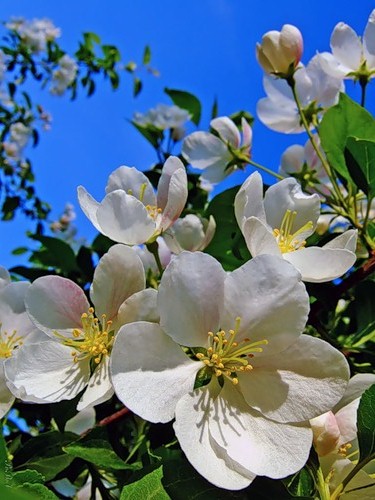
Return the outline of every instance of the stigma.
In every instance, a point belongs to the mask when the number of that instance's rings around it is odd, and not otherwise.
[[[249,359],[254,358],[254,353],[258,353],[263,351],[262,345],[268,345],[268,340],[262,340],[255,342],[251,342],[250,339],[246,338],[238,342],[235,340],[239,330],[241,318],[237,317],[235,321],[235,328],[228,331],[221,330],[216,333],[208,332],[209,346],[205,353],[199,352],[194,356],[202,362],[213,371],[211,372],[218,377],[224,377],[230,380],[234,385],[238,384],[237,372],[250,372],[254,367],[249,363]]]
[[[281,223],[280,228],[273,229],[273,234],[275,237],[281,252],[283,253],[292,252],[304,248],[307,242],[303,239],[299,239],[299,236],[303,233],[307,231],[311,231],[313,229],[313,225],[312,221],[308,221],[305,225],[293,233],[292,232],[293,227],[297,213],[296,211],[291,211],[289,208],[285,213]]]

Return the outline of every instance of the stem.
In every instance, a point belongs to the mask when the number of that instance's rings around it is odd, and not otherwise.
[[[284,178],[282,175],[278,174],[275,172],[260,164],[248,159],[247,162],[251,165],[267,173],[267,174],[271,175],[275,177],[279,180],[283,180]]]
[[[147,248],[153,255],[155,259],[160,275],[164,274],[163,273],[163,268],[160,259],[158,251],[159,246],[156,240],[154,242],[146,244]]]
[[[336,489],[331,496],[331,500],[336,500],[341,494],[344,490],[347,485],[360,470],[368,463],[375,458],[375,454],[371,454],[363,460],[356,465],[351,471],[344,479],[342,482]]]
[[[366,77],[365,79],[361,78],[360,77],[359,81],[361,88],[361,106],[365,108],[366,92],[368,82],[368,78]]]

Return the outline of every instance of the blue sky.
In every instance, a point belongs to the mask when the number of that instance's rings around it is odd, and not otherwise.
[[[112,92],[107,84],[100,84],[95,95],[89,100],[82,95],[76,102],[70,102],[67,98],[50,97],[47,92],[36,92],[37,99],[53,116],[52,130],[43,134],[39,146],[28,152],[35,170],[39,195],[51,203],[53,208],[52,217],[57,218],[68,201],[76,206],[78,233],[91,241],[96,233],[81,211],[76,200],[76,187],[81,183],[98,199],[102,198],[108,175],[120,165],[135,166],[142,170],[147,169],[156,159],[151,147],[127,121],[135,111],[144,111],[162,102],[171,103],[163,91],[164,86],[189,91],[200,97],[203,105],[202,129],[207,129],[213,100],[217,97],[219,105],[219,114],[224,115],[243,109],[255,114],[256,101],[264,95],[262,84],[262,72],[255,59],[255,45],[266,31],[278,29],[285,23],[296,25],[303,34],[305,48],[302,61],[306,63],[318,51],[329,50],[329,37],[336,23],[342,21],[349,23],[361,36],[371,11],[375,6],[372,1],[362,0],[356,3],[321,0],[299,2],[292,0],[254,2],[250,0],[192,0],[185,2],[166,0],[105,0],[88,0],[57,2],[41,0],[1,0],[1,18],[5,21],[12,16],[35,17],[48,17],[62,30],[61,45],[68,53],[74,52],[82,31],[92,31],[100,35],[103,42],[117,45],[126,63],[131,59],[140,62],[144,46],[149,43],[152,53],[152,63],[160,72],[160,77],[156,78],[143,74],[144,89],[138,98],[132,99],[131,80],[125,76],[118,92]],[[284,135],[270,131],[257,120],[254,126],[253,160],[276,170],[282,153],[290,144],[306,141],[303,135]],[[24,232],[34,226],[21,216],[11,223],[0,222],[0,264],[8,267],[24,263],[24,258],[9,255],[13,248],[29,244]],[[368,89],[367,104],[371,111],[375,110],[375,83]],[[242,182],[243,176],[239,175],[229,179],[230,186]],[[358,89],[349,84],[351,95],[358,96]]]

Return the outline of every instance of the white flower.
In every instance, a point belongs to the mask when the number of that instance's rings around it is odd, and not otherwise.
[[[314,446],[317,453],[324,477],[331,493],[335,490],[342,481],[354,467],[358,456],[357,425],[357,411],[363,392],[375,383],[375,374],[358,374],[351,378],[342,399],[338,402],[332,410],[310,421],[314,437]],[[369,500],[374,498],[375,484],[373,480],[363,469],[349,482],[340,498],[348,499]],[[344,491],[362,487],[371,483],[373,487],[359,490],[351,493]]]
[[[201,218],[193,214],[189,214],[182,218],[178,219],[171,228],[170,228],[162,235],[165,241],[171,251],[176,254],[182,252],[183,250],[194,251],[204,250],[210,243],[215,233],[216,225],[214,218],[210,216],[209,220]]]
[[[207,479],[218,487],[236,490],[246,487],[259,474],[278,479],[299,470],[307,460],[312,440],[312,434],[307,420],[322,413],[321,408],[329,409],[341,398],[348,376],[348,366],[343,355],[323,341],[302,334],[308,312],[308,295],[297,271],[282,259],[267,255],[257,257],[231,273],[226,273],[213,257],[199,252],[183,252],[172,260],[162,277],[158,293],[160,325],[143,322],[128,324],[119,331],[111,361],[112,378],[116,394],[129,409],[151,422],[167,422],[175,417],[174,430],[183,450],[194,467]]]
[[[60,36],[61,32],[59,28],[55,27],[51,20],[46,18],[38,19],[26,20],[23,18],[16,18],[6,24],[7,28],[16,32],[20,37],[24,43],[34,54],[45,50],[48,41],[52,41]]]
[[[133,249],[137,254],[140,258],[143,264],[146,274],[151,271],[152,275],[159,275],[159,271],[155,257],[145,246],[133,246]],[[162,268],[164,269],[169,263],[171,259],[172,254],[165,241],[163,237],[159,236],[156,240],[158,247],[158,254]]]
[[[0,418],[2,418],[10,408],[15,400],[15,396],[8,386],[4,371],[4,363],[16,354],[23,344],[37,338],[42,335],[29,319],[25,309],[24,298],[30,284],[26,282],[17,282],[11,283],[9,274],[5,268],[0,267]]]
[[[296,91],[301,103],[307,117],[320,117],[326,108],[336,104],[339,96],[339,92],[344,90],[342,79],[328,75],[323,69],[321,59],[321,54],[318,54],[312,58],[307,67],[300,67],[295,73]],[[296,133],[304,131],[295,101],[293,97],[291,88],[285,80],[265,76],[263,80],[264,87],[267,97],[259,100],[257,104],[257,113],[260,119],[265,125],[273,130],[286,133]]]
[[[332,54],[327,52],[321,54],[325,71],[333,75],[342,78],[355,78],[361,75],[371,78],[375,78],[375,8],[370,15],[363,35],[362,40],[351,27],[342,22],[338,23],[335,27],[332,33],[330,42]]]
[[[82,289],[71,280],[56,276],[48,276],[37,279],[30,287],[26,297],[27,310],[33,323],[49,337],[48,341],[36,344],[29,344],[6,362],[6,375],[15,388],[23,391],[22,400],[46,403],[56,402],[65,399],[72,399],[86,387],[77,407],[79,411],[87,407],[96,405],[111,398],[113,391],[108,371],[109,360],[115,336],[119,327],[129,321],[147,318],[152,321],[157,320],[155,309],[156,291],[151,289],[144,290],[145,284],[143,265],[138,257],[132,249],[123,245],[114,245],[101,259],[95,271],[90,293],[95,309],[91,307]]]
[[[203,171],[201,176],[204,180],[213,183],[218,183],[236,169],[241,168],[249,161],[250,157],[252,141],[252,130],[250,126],[243,117],[241,122],[242,130],[242,142],[240,132],[237,127],[231,119],[227,117],[214,118],[210,123],[211,128],[217,132],[217,136],[211,133],[200,131],[194,132],[186,137],[183,143],[182,150],[182,155],[193,167]]]
[[[300,61],[303,50],[303,40],[301,32],[293,25],[286,24],[282,28],[281,32],[273,30],[263,35],[261,44],[257,43],[256,48],[256,52],[257,60],[264,70],[267,73],[283,77],[292,74]]]
[[[98,231],[115,241],[130,245],[141,244],[152,241],[164,231],[171,226],[181,213],[187,200],[187,177],[185,167],[177,157],[170,157],[165,163],[160,178],[156,195],[150,182],[144,174],[133,167],[120,167],[110,175],[106,189],[106,195],[102,202],[98,203],[82,186],[78,186],[78,198],[82,209]]]
[[[52,84],[50,92],[55,95],[62,95],[70,84],[75,80],[77,74],[78,68],[76,61],[66,54],[60,58],[58,62],[59,68],[53,71],[52,76]]]
[[[186,122],[190,120],[191,116],[189,112],[175,105],[158,104],[155,108],[152,108],[143,114],[138,112],[134,114],[133,121],[137,124],[143,126],[152,125],[160,130],[173,129],[181,129]]]
[[[308,195],[303,193],[299,184],[294,178],[287,178],[270,187],[267,191],[263,201],[263,186],[262,179],[259,173],[255,172],[247,179],[238,192],[235,199],[235,213],[238,224],[244,236],[247,246],[253,257],[265,253],[281,256],[295,266],[301,272],[303,281],[314,282],[323,282],[332,280],[344,274],[356,261],[355,251],[357,238],[357,230],[349,230],[338,236],[322,247],[305,247],[306,240],[315,230],[320,213],[320,197],[316,194]]]
[[[16,122],[11,125],[9,129],[9,141],[3,142],[3,147],[7,155],[11,158],[15,160],[20,160],[24,149],[28,142],[32,132],[31,127],[27,126],[21,122]]]

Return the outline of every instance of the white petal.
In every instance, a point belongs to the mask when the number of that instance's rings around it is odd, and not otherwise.
[[[100,205],[97,212],[97,217],[101,228],[100,231],[107,236],[115,241],[131,245],[141,244],[147,241],[153,234],[156,228],[155,222],[151,218],[142,202],[121,190],[116,190],[108,194],[104,199]]]
[[[279,105],[270,99],[268,98],[262,98],[257,102],[256,109],[257,114],[261,122],[272,130],[285,133],[300,133],[304,130],[300,124],[300,122],[297,110],[293,105]]]
[[[166,161],[163,167],[160,179],[159,180],[157,192],[157,206],[163,210],[164,210],[167,204],[170,193],[171,188],[170,184],[172,178],[177,171],[180,170],[185,173],[185,185],[187,182],[186,171],[184,165],[178,157],[170,156]]]
[[[90,306],[82,289],[71,280],[57,276],[46,276],[36,279],[29,289],[26,298],[26,304],[27,310],[34,324],[41,330],[53,338],[56,338],[54,330],[66,336],[71,337],[73,328],[82,328],[81,315],[87,312]]]
[[[135,293],[145,288],[145,281],[144,270],[142,262],[134,250],[124,245],[119,244],[111,247],[107,253],[101,258],[95,270],[93,281],[90,292],[91,298],[95,306],[96,314],[99,319],[102,314],[106,314],[108,320],[112,320],[116,318],[119,308],[124,301],[134,293]]]
[[[346,231],[339,235],[323,246],[326,250],[328,248],[335,249],[345,249],[355,253],[357,243],[358,231],[353,229]]]
[[[95,412],[94,408],[88,408],[79,412],[73,417],[66,422],[64,430],[66,432],[72,432],[79,435],[85,432],[94,427],[96,421]]]
[[[210,126],[219,134],[220,138],[229,143],[235,148],[239,148],[241,139],[240,134],[238,129],[234,123],[229,117],[223,116],[224,117],[219,117],[212,120],[211,119]]]
[[[348,67],[353,71],[359,69],[361,61],[362,49],[360,38],[351,27],[341,21],[335,27],[331,36],[330,42],[333,55],[338,60],[344,65]]]
[[[174,429],[182,449],[193,466],[200,474],[217,487],[233,490],[243,489],[251,483],[255,478],[254,474],[229,458],[225,449],[218,444],[210,435],[210,425],[214,416],[214,401],[216,394],[216,386],[211,382],[209,386],[194,391],[181,398],[176,407],[176,420],[174,424]]]
[[[339,62],[334,56],[334,55],[328,52],[322,52],[324,53],[319,53],[320,57],[320,61],[322,68],[326,73],[332,77],[340,78],[344,78],[346,75],[352,71],[352,69],[345,65]]]
[[[220,182],[224,179],[236,169],[233,167],[227,168],[227,165],[230,160],[231,159],[225,158],[217,161],[213,163],[205,169],[202,173],[200,177],[200,183],[205,182],[211,184],[216,184]]]
[[[341,276],[353,266],[356,260],[356,255],[351,251],[344,249],[337,249],[314,247],[308,247],[292,252],[283,254],[284,259],[288,261],[300,271],[303,280],[309,282],[324,282],[333,280]]]
[[[207,343],[209,330],[215,332],[219,329],[219,320],[220,312],[223,306],[225,273],[220,264],[211,256],[198,252],[182,252],[171,261],[164,273],[158,290],[158,305],[160,313],[160,324],[166,333],[172,337],[175,342],[185,346],[205,346]]]
[[[22,337],[29,336],[35,328],[34,324],[30,320],[26,312],[25,305],[25,297],[30,285],[28,282],[12,282],[0,289],[0,332],[10,335],[12,334],[14,330],[17,332],[16,337]]]
[[[234,329],[236,316],[241,318],[240,327],[235,341],[247,338],[252,342],[267,340],[268,344],[263,346],[263,353],[256,353],[254,359],[272,353],[278,352],[295,342],[302,332],[306,323],[309,306],[308,296],[299,274],[292,266],[284,265],[283,258],[267,255],[256,257],[228,275],[225,281],[225,293],[220,326],[224,330]]]
[[[99,232],[102,232],[100,225],[97,219],[97,211],[100,204],[91,196],[83,186],[79,186],[77,189],[78,200],[82,210],[94,226]]]
[[[251,217],[245,221],[242,228],[242,232],[249,250],[253,257],[263,254],[270,254],[278,256],[281,256],[281,252],[275,237],[267,225],[257,218],[255,217]]]
[[[253,371],[242,374],[238,372],[239,386],[247,403],[253,408],[259,411],[266,416],[280,422],[302,422],[320,415],[331,409],[341,398],[345,390],[349,376],[349,368],[345,357],[337,350],[324,341],[307,335],[302,335],[296,342],[284,351],[276,355],[268,357],[255,356],[251,362],[254,367]]]
[[[157,307],[157,291],[154,289],[148,288],[132,295],[121,305],[119,311],[118,310],[117,323],[118,327],[132,322],[143,321],[158,323],[159,321],[159,313]]]
[[[302,425],[283,424],[271,421],[249,407],[236,387],[229,382],[225,382],[222,390],[214,402],[214,414],[209,423],[210,434],[224,448],[232,459],[256,474],[278,479],[294,473],[301,469],[307,461],[312,443],[312,432],[307,421]]]
[[[185,138],[182,147],[182,156],[195,168],[202,170],[217,162],[229,163],[231,156],[225,143],[217,137],[210,133],[198,131],[200,132],[194,132]]]
[[[37,344],[24,345],[13,357],[7,359],[5,365],[5,373],[10,382],[20,393],[19,397],[26,401],[38,401],[42,403],[51,403],[66,399],[71,399],[81,392],[88,382],[90,375],[89,361],[84,360],[77,363],[73,363],[72,349],[52,340]]]
[[[303,146],[298,144],[296,144],[287,148],[282,155],[281,160],[281,166],[279,172],[286,176],[290,176],[291,174],[298,173],[302,170],[303,165],[305,161],[305,150]]]
[[[245,218],[246,219],[253,216],[258,218],[264,222],[266,218],[263,203],[263,184],[261,175],[257,172],[253,172],[243,184],[236,195],[234,205],[236,219],[239,226],[241,228]]]
[[[1,289],[5,286],[11,282],[10,274],[9,273],[4,267],[0,266],[0,289]]]
[[[318,194],[314,194],[310,195],[303,193],[301,187],[296,179],[289,177],[271,186],[267,191],[264,198],[264,205],[268,224],[274,229],[276,228],[280,229],[283,218],[287,210],[297,211],[291,231],[293,233],[301,228],[308,222],[311,221],[315,227],[320,214],[320,198]],[[305,237],[313,232],[313,230],[304,232]]]
[[[126,407],[143,418],[152,422],[168,422],[173,418],[177,401],[185,394],[193,389],[196,373],[204,364],[190,360],[180,347],[167,336],[157,324],[144,322],[136,322],[122,327],[116,336],[111,356],[110,367],[113,386],[118,397]]]
[[[128,194],[133,196],[139,200],[145,205],[156,206],[156,198],[154,190],[149,180],[144,173],[133,167],[121,166],[113,172],[109,177],[106,189],[106,194],[119,189],[124,191]]]
[[[87,386],[77,406],[77,410],[80,411],[94,406],[106,401],[111,398],[114,392],[109,373],[109,357],[105,356],[104,358],[96,368],[91,376]]]
[[[247,147],[251,148],[252,142],[252,135],[253,137],[252,129],[248,122],[247,122],[245,118],[242,117],[241,122],[243,138],[242,143],[242,147],[248,146]]]
[[[0,419],[4,417],[4,415],[8,412],[12,405],[15,399],[14,395],[11,392],[6,383],[6,379],[4,371],[4,359],[0,359]]]
[[[185,206],[188,194],[187,183],[187,176],[185,167],[177,169],[172,175],[168,187],[167,199],[166,204],[163,208],[161,224],[161,228],[164,230],[171,226],[175,220],[179,217]]]
[[[372,385],[375,384],[375,374],[369,373],[355,374],[349,381],[348,385],[346,389],[343,397],[336,406],[331,410],[335,413],[342,408],[356,399],[361,397],[363,393]]]
[[[368,20],[363,37],[363,42],[364,56],[367,62],[368,69],[373,70],[375,69],[375,8],[371,13]]]
[[[357,436],[357,412],[360,402],[360,398],[358,398],[342,408],[336,413],[335,417],[340,430],[341,438],[340,444],[344,444],[349,443],[354,440]]]

